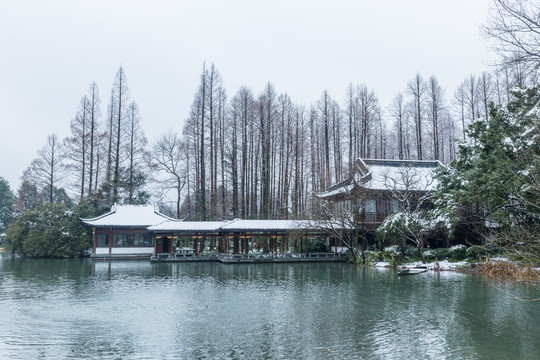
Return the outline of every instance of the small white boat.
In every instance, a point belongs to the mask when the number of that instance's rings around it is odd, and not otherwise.
[[[398,276],[408,275],[412,275],[422,273],[427,272],[427,267],[425,266],[417,266],[419,267],[405,268],[398,272]]]

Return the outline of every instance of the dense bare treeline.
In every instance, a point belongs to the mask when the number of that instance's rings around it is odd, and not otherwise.
[[[147,141],[140,126],[140,116],[137,104],[129,99],[129,91],[124,70],[121,66],[115,77],[105,117],[101,114],[101,103],[96,82],[91,83],[87,94],[82,97],[75,115],[71,122],[71,135],[60,142],[54,133],[48,136],[46,145],[38,152],[38,156],[25,171],[22,178],[23,182],[19,190],[19,197],[28,198],[29,193],[33,193],[31,200],[27,200],[28,205],[22,206],[17,211],[22,211],[36,203],[66,201],[67,195],[63,188],[67,188],[72,197],[79,199],[86,197],[98,199],[104,203],[122,202],[132,204],[148,202],[150,196],[145,187],[149,174],[149,154],[147,148]]]
[[[105,113],[101,113],[101,102],[96,84],[92,82],[71,123],[71,136],[60,142],[53,134],[24,174],[20,192],[35,186],[40,197],[37,201],[53,202],[55,196],[65,199],[65,192],[56,191],[64,186],[72,196],[94,198],[105,204],[117,202],[133,204],[148,202],[152,194],[157,202],[174,198],[176,217],[197,220],[216,220],[233,217],[286,219],[311,217],[315,212],[312,195],[341,180],[349,174],[357,157],[452,161],[456,153],[456,141],[467,141],[466,127],[477,119],[489,116],[488,107],[490,102],[505,104],[511,99],[510,89],[528,79],[518,64],[509,64],[495,72],[468,76],[453,93],[447,92],[434,75],[426,79],[420,74],[415,74],[389,104],[381,104],[375,92],[364,84],[350,84],[342,94],[330,94],[326,90],[309,106],[297,104],[285,93],[278,93],[270,82],[258,93],[244,86],[228,97],[221,74],[215,66],[204,64],[189,114],[180,132],[170,130],[149,147],[140,124],[141,120],[137,104],[130,99],[125,72],[121,67],[115,77]]]
[[[480,118],[489,116],[488,107],[490,102],[505,104],[510,96],[510,89],[519,83],[518,71],[510,67],[492,74],[487,72],[467,77],[453,94],[447,94],[435,76],[425,79],[417,73],[387,107],[381,105],[376,93],[363,84],[350,84],[341,98],[334,97],[326,91],[309,107],[295,103],[286,93],[278,93],[270,82],[257,94],[247,87],[242,87],[228,99],[221,75],[213,64],[202,68],[201,80],[183,129],[184,162],[182,172],[185,183],[182,215],[190,219],[215,220],[232,217],[285,219],[310,217],[314,214],[313,195],[348,176],[357,157],[452,161],[456,153],[456,141],[467,141],[466,128],[470,123]]]

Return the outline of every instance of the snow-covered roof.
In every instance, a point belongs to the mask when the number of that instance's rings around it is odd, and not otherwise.
[[[317,194],[317,197],[322,198],[329,198],[336,195],[345,194],[349,194],[354,188],[354,184],[348,184],[343,186],[335,188],[331,190]]]
[[[188,233],[197,232],[215,232],[227,222],[221,221],[192,221],[168,220],[155,225],[148,227],[148,230],[154,232],[190,232]]]
[[[385,191],[383,190],[433,191],[437,186],[437,182],[433,175],[438,166],[443,166],[439,161],[415,160],[397,160],[375,159],[357,159],[355,165],[355,171],[345,180],[330,187],[327,191],[317,194],[318,198],[329,198],[338,195],[351,193],[355,187],[359,186],[365,189],[370,190]]]
[[[82,223],[90,227],[103,228],[126,228],[130,227],[137,228],[145,228],[152,225],[161,223],[166,220],[174,220],[158,212],[158,209],[153,205],[119,205],[115,204],[112,207],[110,212],[94,218],[88,219],[80,219]]]
[[[371,179],[362,185],[373,190],[385,190],[390,189],[420,191],[433,191],[437,186],[437,182],[433,175],[438,166],[443,166],[439,161],[422,161],[416,160],[412,161],[398,160],[376,160],[366,159],[365,162],[368,167],[371,174]]]
[[[298,230],[306,230],[314,227],[309,220],[247,220],[236,219],[229,221],[165,221],[156,225],[148,227],[148,231],[162,233],[166,232],[181,233],[214,233],[223,232],[227,233],[238,232],[270,232],[274,231],[278,232]]]
[[[310,221],[304,220],[245,220],[237,219],[228,223],[221,227],[222,230],[235,231],[286,231],[306,229],[310,229]]]

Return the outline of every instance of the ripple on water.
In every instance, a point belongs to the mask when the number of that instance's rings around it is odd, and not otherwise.
[[[163,264],[155,266],[146,262],[90,263],[73,261],[69,262],[40,262],[39,267],[24,275],[24,267],[0,264],[0,307],[4,313],[0,320],[0,357],[27,358],[131,358],[135,359],[162,358],[272,358],[341,359],[350,358],[407,359],[413,357],[440,359],[503,357],[531,358],[540,351],[540,310],[534,304],[521,302],[479,278],[468,275],[425,274],[399,279],[391,269],[383,271],[358,268],[344,264],[324,264],[229,266],[217,264]],[[506,285],[505,292],[531,296],[522,287]]]

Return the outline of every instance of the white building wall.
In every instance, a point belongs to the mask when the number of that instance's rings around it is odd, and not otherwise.
[[[111,252],[111,254],[123,254],[121,255],[130,254],[152,254],[155,248],[151,247],[126,247],[118,248],[112,247]],[[96,254],[109,254],[109,248],[107,247],[100,247],[96,248]]]

